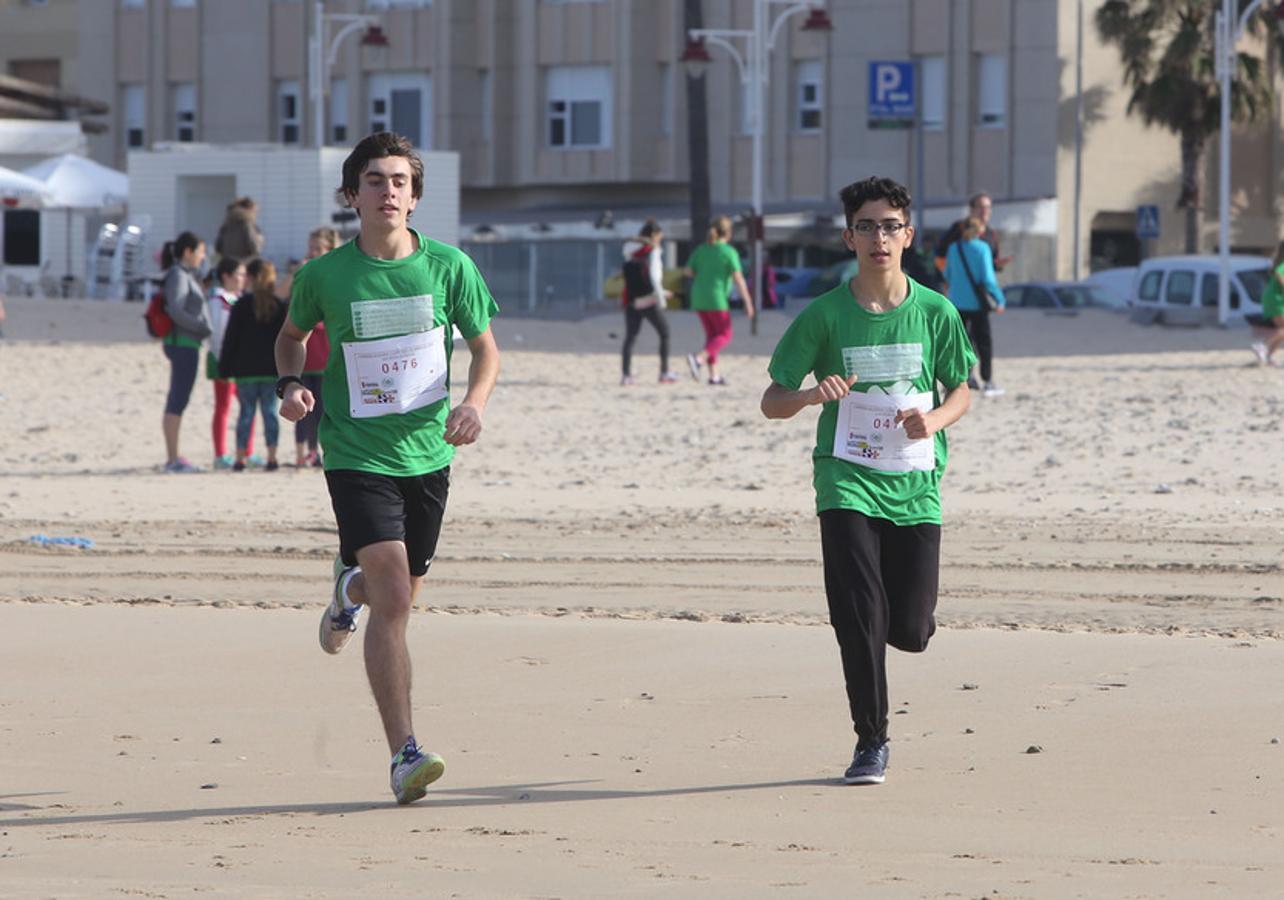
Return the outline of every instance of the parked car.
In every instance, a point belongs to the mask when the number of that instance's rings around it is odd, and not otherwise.
[[[1052,314],[1076,315],[1079,309],[1090,307],[1113,308],[1118,307],[1108,295],[1097,286],[1081,282],[1036,281],[1015,284],[1003,287],[1008,309],[1024,308],[1041,309]]]
[[[1135,266],[1104,269],[1094,272],[1082,280],[1084,284],[1093,286],[1110,299],[1112,305],[1118,308],[1128,307],[1137,270]]]
[[[1219,260],[1217,256],[1207,255],[1157,257],[1143,261],[1136,274],[1132,291],[1132,306],[1155,321],[1161,321],[1171,324],[1204,324],[1217,322]],[[1261,301],[1270,269],[1269,258],[1247,255],[1231,255],[1230,260],[1231,277],[1229,302],[1232,318],[1261,313]]]
[[[820,269],[812,267],[776,267],[776,290],[779,297],[810,297],[816,295],[811,286]]]

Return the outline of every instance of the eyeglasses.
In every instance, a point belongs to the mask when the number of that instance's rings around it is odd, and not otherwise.
[[[888,237],[895,237],[904,229],[908,227],[906,223],[893,220],[886,220],[878,223],[872,220],[859,220],[849,227],[857,234],[866,237],[873,235],[877,231]]]

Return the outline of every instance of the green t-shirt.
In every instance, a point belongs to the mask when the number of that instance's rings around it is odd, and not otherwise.
[[[1267,284],[1262,294],[1262,315],[1269,320],[1277,316],[1284,315],[1284,291],[1279,284],[1278,276],[1284,276],[1284,263],[1268,274]]]
[[[410,256],[396,260],[379,260],[362,253],[355,240],[304,264],[295,275],[288,317],[304,333],[324,321],[332,345],[323,378],[324,411],[319,432],[326,469],[350,469],[396,476],[415,476],[439,470],[451,462],[455,449],[444,441],[444,427],[450,404],[448,396],[418,409],[366,418],[352,416],[344,344],[425,332],[444,325],[445,356],[449,373],[453,325],[469,340],[485,332],[498,308],[473,261],[464,252],[414,232],[420,245]]]
[[[688,259],[687,267],[693,270],[695,275],[691,288],[691,298],[690,309],[697,311],[726,311],[730,309],[729,300],[732,274],[742,272],[739,255],[729,243],[704,243],[697,247]]]
[[[845,282],[811,301],[790,325],[774,351],[768,370],[773,381],[789,390],[799,390],[806,375],[813,374],[817,382],[830,375],[861,376],[861,368],[883,380],[857,380],[851,391],[868,391],[876,385],[884,389],[907,380],[915,392],[932,392],[933,407],[939,405],[938,381],[950,390],[965,381],[976,360],[958,312],[947,298],[908,279],[909,295],[897,308],[877,315],[858,305]],[[879,471],[832,455],[839,401],[825,403],[819,418],[813,460],[817,510],[847,509],[902,525],[941,523],[939,484],[947,463],[948,447],[944,430],[935,433],[935,469],[904,472]],[[874,346],[887,349],[870,352]]]

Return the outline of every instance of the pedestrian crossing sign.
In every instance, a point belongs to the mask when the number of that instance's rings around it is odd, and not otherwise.
[[[1137,207],[1136,220],[1136,236],[1141,239],[1153,239],[1160,237],[1160,230],[1159,209],[1157,205],[1143,205]]]

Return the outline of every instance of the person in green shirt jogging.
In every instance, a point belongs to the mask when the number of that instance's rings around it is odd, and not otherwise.
[[[1278,366],[1273,354],[1284,341],[1284,242],[1280,242],[1272,260],[1271,267],[1262,297],[1262,314],[1260,319],[1250,322],[1258,339],[1253,342],[1251,349],[1261,365],[1268,366]]]
[[[915,237],[909,219],[911,198],[906,188],[888,178],[871,178],[846,186],[840,193],[846,220],[843,241],[859,260],[859,274],[811,301],[784,333],[768,365],[771,382],[761,400],[762,413],[770,419],[790,418],[809,406],[821,405],[813,463],[828,608],[840,651],[852,721],[858,738],[852,763],[843,776],[848,784],[883,783],[888,761],[888,694],[885,659],[887,644],[907,652],[923,652],[935,630],[941,522],[940,483],[948,457],[945,430],[969,409],[968,372],[976,360],[959,314],[948,299],[908,278],[901,269],[902,255]],[[810,373],[817,384],[802,387]]]
[[[695,249],[687,261],[686,270],[692,277],[690,308],[697,313],[706,335],[705,347],[697,353],[688,354],[687,359],[693,379],[699,380],[701,368],[707,365],[709,385],[726,385],[725,380],[718,371],[719,353],[731,342],[733,334],[729,298],[730,284],[734,284],[744,301],[746,313],[751,320],[756,316],[754,302],[744,278],[738,253],[729,243],[732,232],[732,223],[728,217],[722,216],[715,220],[706,242]]]
[[[281,416],[295,423],[312,409],[316,398],[301,382],[308,333],[323,322],[332,346],[322,380],[324,408],[319,429],[326,479],[339,531],[340,551],[334,565],[334,589],[320,624],[320,642],[326,653],[339,653],[355,630],[362,609],[371,608],[364,641],[365,666],[392,756],[391,787],[398,803],[417,801],[444,771],[443,758],[420,748],[413,733],[411,713],[411,668],[406,636],[410,612],[434,555],[447,499],[450,466],[456,447],[476,442],[482,430],[482,415],[499,373],[499,353],[489,325],[498,308],[475,265],[461,250],[430,239],[406,224],[423,194],[424,166],[407,138],[383,131],[362,139],[343,163],[341,193],[360,218],[359,235],[351,242],[302,266],[294,276],[289,313],[275,344]],[[455,327],[469,346],[471,359],[464,399],[451,409],[448,388]]]

